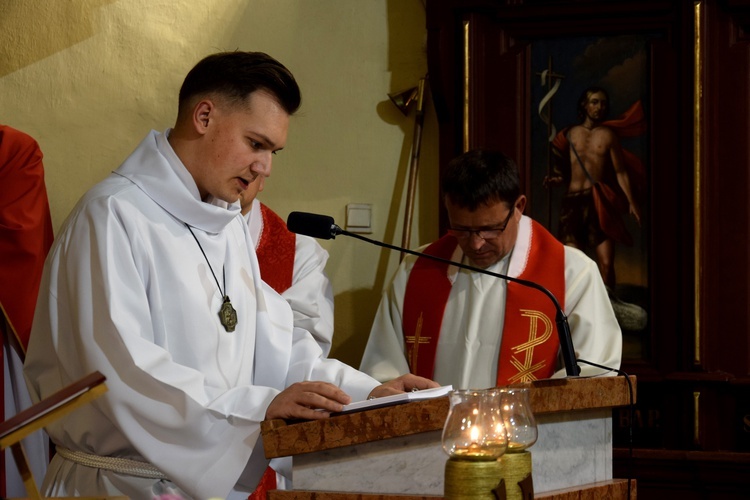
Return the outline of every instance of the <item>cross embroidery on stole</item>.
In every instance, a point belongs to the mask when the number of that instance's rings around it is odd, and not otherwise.
[[[410,373],[417,373],[417,366],[419,350],[419,344],[429,344],[432,337],[422,337],[421,332],[423,321],[423,314],[421,311],[417,322],[414,336],[405,336],[405,342],[407,345],[407,350],[410,369]]]

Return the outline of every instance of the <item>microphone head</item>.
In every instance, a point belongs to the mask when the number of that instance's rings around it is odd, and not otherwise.
[[[340,234],[340,229],[335,223],[333,218],[329,216],[315,214],[302,212],[291,212],[288,217],[287,222],[287,228],[294,233],[321,239],[333,239],[338,234]]]

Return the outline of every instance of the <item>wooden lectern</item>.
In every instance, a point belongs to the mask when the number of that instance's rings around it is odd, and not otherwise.
[[[266,458],[293,456],[293,476],[294,490],[269,492],[268,500],[276,500],[431,499],[442,499],[444,469],[447,456],[442,450],[441,433],[449,408],[448,397],[432,399],[335,416],[325,420],[290,423],[280,420],[264,421],[261,427]],[[532,455],[535,498],[559,500],[585,498],[627,498],[628,480],[612,478],[612,408],[632,404],[628,380],[618,377],[549,379],[512,386],[530,388],[530,402],[538,425],[539,439],[529,450]],[[633,390],[632,398],[635,403],[635,377],[629,377]],[[631,498],[636,498],[635,483],[631,482]]]

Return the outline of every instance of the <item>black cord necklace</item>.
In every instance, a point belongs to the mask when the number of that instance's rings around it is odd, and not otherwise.
[[[225,269],[223,268],[224,291],[222,289],[210,263],[199,241],[189,225],[185,223],[186,226],[194,238],[200,249],[216,282],[218,288],[222,297],[222,305],[218,314],[221,323],[227,332],[234,332],[237,322],[237,314],[231,303],[230,298],[223,292],[226,291],[226,280]]]

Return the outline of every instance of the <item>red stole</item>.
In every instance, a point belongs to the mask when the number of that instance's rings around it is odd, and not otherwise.
[[[555,332],[555,307],[544,293],[517,283],[508,282],[503,333],[499,356],[497,382],[498,386],[550,377],[554,373],[559,346],[559,339]],[[442,321],[452,284],[447,275],[448,265],[421,257],[416,262],[408,279],[404,300],[403,329],[407,351],[407,359],[412,373],[433,379],[435,358]],[[537,222],[531,220],[531,241],[525,267],[518,278],[539,283],[552,292],[564,309],[565,278],[564,273],[564,246]],[[456,238],[445,236],[426,248],[425,252],[446,259],[450,259],[457,245]]]
[[[295,251],[296,235],[288,230],[283,220],[269,208],[261,203],[260,206],[263,223],[263,228],[256,248],[256,252],[260,267],[261,278],[280,294],[287,290],[292,285]]]
[[[276,472],[269,466],[265,470],[255,491],[248,496],[248,500],[266,500],[268,491],[277,489]]]
[[[284,221],[275,212],[260,202],[261,215],[263,222],[262,229],[256,249],[256,253],[260,268],[261,278],[279,294],[282,293],[292,286],[296,239],[296,235],[288,230]],[[258,485],[253,493],[249,495],[248,500],[266,500],[268,491],[277,489],[276,472],[269,466],[265,471]]]
[[[412,269],[407,282],[404,296],[403,333],[406,346],[406,357],[411,373],[432,379],[434,374],[434,367],[439,333],[452,284],[447,275],[448,265],[419,256]],[[453,237],[446,235],[428,246],[423,253],[450,260],[457,245],[457,240]]]

